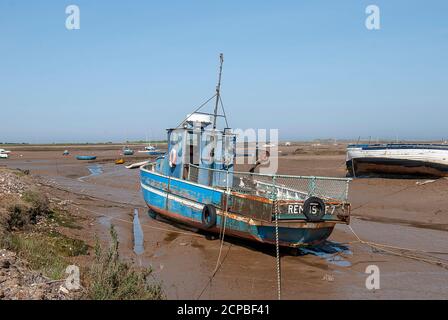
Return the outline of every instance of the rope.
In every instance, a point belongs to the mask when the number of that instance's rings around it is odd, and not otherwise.
[[[222,235],[220,242],[220,247],[217,261],[214,269],[210,276],[208,281],[201,291],[196,300],[199,300],[202,296],[203,294],[208,288],[211,284],[213,279],[225,260],[230,250],[231,246],[232,245],[230,245],[225,257],[221,262],[221,258],[224,241],[226,222],[227,216],[225,211],[224,213],[224,217],[222,227],[220,232],[220,236]]]
[[[144,209],[147,207],[140,206],[136,206],[134,203],[122,202],[111,200],[95,196],[63,188],[55,184],[51,183],[46,183],[40,180],[39,183],[44,186],[51,188],[68,193],[75,195],[89,197],[87,198],[95,199],[103,201],[107,201],[107,202],[116,204],[115,207],[125,208],[126,206],[130,206]],[[55,197],[54,198],[59,200],[63,201],[65,200]]]
[[[221,95],[219,97],[220,103],[223,113],[226,124],[226,127],[229,128],[229,126],[225,110],[222,100]]]
[[[358,242],[380,251],[386,252],[394,255],[411,259],[432,264],[448,269],[448,264],[445,259],[441,259],[436,257],[430,256],[433,260],[425,257],[421,257],[411,254],[416,252],[423,253],[427,253],[427,251],[397,247],[363,240],[358,236],[350,225],[347,226],[353,234],[357,239]],[[406,251],[410,253],[407,253],[393,251],[395,250]],[[446,254],[445,252],[440,254]]]
[[[200,237],[202,238],[202,235],[197,234],[193,233],[179,231],[174,229],[170,229],[159,227],[157,227],[142,223],[141,224],[140,222],[141,226],[151,229],[166,232],[171,232],[186,235]],[[67,204],[69,205],[91,213],[99,217],[108,216],[104,214],[84,207],[82,207],[72,203]],[[124,222],[129,224],[133,224],[133,222],[123,219],[115,217],[109,216],[108,217],[110,218],[117,221]],[[54,198],[59,200],[63,201],[62,200],[58,198]]]
[[[278,220],[278,202],[275,198],[274,206],[275,222],[276,242],[276,261],[277,281],[277,296],[278,300],[281,300],[281,273],[280,254],[279,241]]]
[[[224,215],[224,224],[222,228],[222,233],[220,247],[219,253],[216,265],[214,270],[213,275],[215,274],[219,267],[222,263],[220,263],[220,262],[222,251],[224,240],[226,224],[227,215]]]
[[[221,223],[221,227],[219,235],[220,239],[220,247],[217,261],[214,269],[209,278],[209,280],[203,288],[198,297],[197,298],[198,301],[209,286],[210,286],[212,281],[219,269],[222,265],[229,251],[230,251],[231,245],[230,245],[225,257],[221,262],[221,258],[222,252],[223,247],[225,234],[227,215],[227,210],[230,191],[230,189],[228,183],[228,171],[226,180],[227,184],[225,208],[225,210],[223,213],[224,216],[223,223]]]
[[[217,94],[214,94],[214,95],[198,107],[191,113],[193,114],[197,112],[210,101],[214,98],[215,98]],[[175,127],[176,129],[180,127],[188,118],[188,116],[183,120]]]

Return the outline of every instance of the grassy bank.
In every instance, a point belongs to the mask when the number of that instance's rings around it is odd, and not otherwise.
[[[102,247],[98,241],[93,248],[82,240],[75,237],[69,236],[75,230],[79,233],[83,228],[80,224],[80,217],[72,215],[69,210],[49,201],[47,197],[27,173],[15,170],[0,169],[0,179],[7,187],[0,190],[0,248],[15,252],[21,258],[27,261],[30,269],[40,272],[48,278],[54,280],[65,280],[67,266],[84,261],[80,266],[82,287],[84,287],[83,298],[88,299],[162,299],[164,295],[160,284],[153,278],[151,269],[134,268],[132,264],[120,259],[118,252],[119,242],[115,229],[111,229],[110,246]]]
[[[81,228],[74,221],[67,212],[51,208],[48,198],[34,186],[22,193],[5,195],[0,201],[1,213],[1,222],[0,243],[2,248],[16,252],[19,256],[27,261],[32,269],[40,271],[47,277],[54,280],[64,279],[65,274],[65,268],[73,262],[71,258],[88,254],[89,246],[81,240],[71,238],[58,231],[59,227],[70,228]],[[17,177],[24,178],[23,173],[12,171]],[[28,187],[30,182],[26,176]]]

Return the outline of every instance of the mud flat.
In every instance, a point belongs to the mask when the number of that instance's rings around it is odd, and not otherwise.
[[[99,156],[95,162],[75,161],[76,150],[70,150],[71,156],[62,156],[61,151],[35,148],[24,150],[14,150],[9,159],[0,161],[0,165],[27,170],[40,178],[44,187],[56,197],[71,200],[73,210],[87,218],[90,226],[77,232],[84,232],[89,240],[94,233],[107,240],[109,224],[113,223],[119,233],[121,254],[139,265],[152,266],[157,277],[162,280],[168,299],[273,299],[277,298],[276,285],[275,252],[273,248],[239,240],[227,238],[223,247],[221,268],[210,283],[209,277],[216,265],[221,242],[207,235],[160,219],[155,220],[147,215],[145,205],[140,193],[139,172],[113,163],[120,151],[116,147],[109,149],[102,145],[97,148],[91,147],[87,150]],[[319,248],[303,251],[298,257],[282,250],[282,298],[290,299],[446,299],[448,295],[448,270],[442,266],[403,256],[410,252],[398,255],[378,250],[358,241],[347,226],[338,226],[325,244]],[[448,261],[448,218],[448,179],[442,179],[419,185],[422,180],[406,179],[361,179],[353,180],[350,189],[350,200],[352,204],[351,226],[362,240],[393,246],[421,250],[413,254],[428,260]],[[280,147],[279,173],[305,175],[345,176],[345,145],[314,146],[310,143],[298,146]],[[380,290],[368,290],[364,284],[368,275],[364,272],[369,265],[377,265],[380,270]],[[138,238],[138,245],[145,249],[139,254],[135,253],[134,227],[135,209],[137,209],[143,240]],[[136,154],[135,159],[145,159],[146,155]],[[91,170],[92,165],[96,165],[96,173]]]

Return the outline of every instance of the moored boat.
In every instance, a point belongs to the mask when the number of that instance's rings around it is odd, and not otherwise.
[[[80,155],[76,156],[76,159],[79,160],[94,160],[98,157],[94,156],[83,155]]]
[[[144,160],[146,161],[136,162],[138,163],[133,163],[129,165],[126,166],[127,169],[133,169],[140,168],[140,167],[149,163],[151,162],[148,160]]]
[[[132,155],[134,154],[134,150],[133,150],[128,147],[123,148],[123,152],[122,150],[123,155],[128,156]]]
[[[290,176],[274,174],[256,174],[252,168],[250,172],[235,172],[236,144],[236,136],[230,128],[218,129],[215,121],[220,115],[216,112],[220,96],[220,74],[216,94],[216,106],[213,114],[197,112],[191,114],[176,128],[168,129],[168,150],[166,154],[147,164],[140,167],[140,180],[143,197],[153,217],[155,214],[207,231],[217,233],[223,232],[227,235],[272,244],[290,247],[297,247],[318,244],[329,237],[336,224],[348,224],[350,219],[350,205],[347,200],[349,179],[343,178]]]
[[[146,154],[152,156],[157,156],[165,154],[167,152],[160,150],[155,150],[151,151],[147,151]]]
[[[115,160],[115,164],[118,164],[116,165],[120,164],[124,164],[125,162],[125,160],[121,158],[122,159],[119,159]]]
[[[0,149],[0,159],[3,158],[3,159],[7,159],[9,157],[10,151],[4,149]]]
[[[348,145],[347,149],[346,164],[348,174],[352,176],[368,176],[372,175],[391,176],[412,176],[441,177],[448,176],[448,145],[442,144],[412,144],[356,144]]]

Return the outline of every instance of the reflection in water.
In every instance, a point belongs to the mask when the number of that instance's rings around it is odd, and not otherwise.
[[[144,242],[143,233],[140,223],[139,218],[139,213],[138,209],[134,209],[133,227],[134,241],[134,252],[138,255],[142,254],[144,252],[144,248],[143,243]]]
[[[313,247],[305,248],[301,248],[300,251],[304,254],[311,254],[319,257],[324,259],[330,263],[334,264],[341,267],[348,267],[352,265],[349,261],[345,260],[342,254],[352,255],[352,253],[348,247],[343,245],[336,242],[326,241],[320,245]]]

